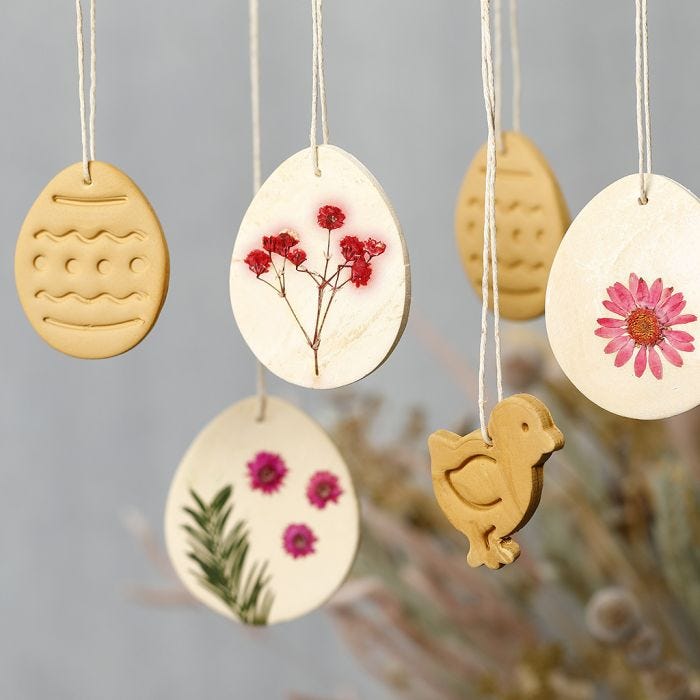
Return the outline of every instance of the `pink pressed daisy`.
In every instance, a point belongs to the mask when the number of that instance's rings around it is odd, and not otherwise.
[[[306,524],[290,524],[285,530],[283,536],[283,544],[285,551],[295,559],[315,553],[314,544],[317,540],[317,538],[311,529]]]
[[[679,351],[694,352],[694,338],[691,334],[671,327],[698,321],[695,314],[681,314],[686,305],[682,292],[673,293],[673,287],[664,287],[661,279],[656,279],[650,287],[643,279],[632,273],[629,278],[629,288],[618,282],[607,289],[609,299],[602,302],[606,308],[620,318],[597,318],[599,326],[595,331],[595,335],[610,340],[603,350],[607,354],[616,353],[614,364],[618,368],[627,363],[635,352],[634,372],[637,377],[642,377],[648,365],[654,377],[660,380],[664,374],[659,352],[674,366],[681,367],[684,363]]]
[[[308,499],[311,504],[320,509],[324,509],[328,502],[337,503],[339,497],[342,495],[343,491],[340,487],[338,477],[329,471],[317,471],[310,479],[307,487],[306,494]]]
[[[268,452],[262,451],[257,453],[253,459],[247,465],[250,481],[251,488],[255,490],[260,490],[267,495],[278,491],[281,486],[288,469],[280,455]]]

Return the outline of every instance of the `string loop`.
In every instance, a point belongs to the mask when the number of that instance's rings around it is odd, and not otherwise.
[[[495,188],[497,159],[496,132],[496,100],[491,39],[490,0],[481,0],[481,39],[483,91],[488,134],[484,206],[484,228],[482,258],[482,296],[478,401],[481,433],[485,442],[492,444],[487,431],[486,410],[486,355],[488,328],[489,282],[489,271],[493,294],[494,334],[497,395],[499,403],[503,397],[501,360],[499,295],[498,290],[498,270],[495,209]]]
[[[636,80],[637,133],[638,139],[638,162],[640,185],[639,205],[644,205],[648,203],[648,177],[652,171],[652,152],[650,110],[648,53],[648,23],[647,0],[636,0],[636,15],[635,19],[636,33],[636,64],[635,68]]]
[[[312,12],[312,99],[311,110],[310,143],[312,151],[314,172],[316,176],[321,176],[319,165],[317,134],[317,120],[320,102],[322,137],[324,146],[329,143],[329,134],[324,69],[323,36],[323,0],[311,0]]]
[[[82,151],[83,177],[85,184],[92,184],[89,166],[90,161],[95,161],[95,124],[96,102],[96,46],[95,42],[96,32],[96,0],[90,0],[90,79],[89,102],[89,117],[86,117],[86,109],[85,98],[83,18],[81,0],[76,0],[75,4],[76,12],[76,27],[79,99]]]
[[[249,0],[249,56],[250,78],[251,123],[252,131],[252,169],[253,195],[257,194],[261,184],[261,132],[260,109],[260,72],[259,49],[259,0]],[[266,378],[264,365],[256,359],[256,389],[258,401],[256,416],[256,421],[260,422],[265,419],[267,401]]]

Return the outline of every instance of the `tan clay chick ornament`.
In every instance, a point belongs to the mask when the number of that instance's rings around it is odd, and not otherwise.
[[[496,405],[489,418],[488,429],[493,444],[485,443],[479,428],[464,437],[444,429],[433,433],[428,442],[431,459],[433,485],[438,503],[452,525],[469,539],[470,547],[467,559],[470,566],[477,567],[483,564],[494,570],[514,561],[520,555],[520,545],[510,537],[527,523],[539,504],[543,483],[543,465],[553,452],[564,447],[564,436],[555,425],[547,406],[529,394],[517,394],[507,398]]]

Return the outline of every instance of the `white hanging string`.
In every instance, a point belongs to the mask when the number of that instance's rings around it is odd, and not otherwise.
[[[261,185],[261,137],[260,114],[260,98],[259,94],[260,88],[259,47],[259,0],[249,0],[249,51],[250,85],[251,118],[252,134],[252,160],[253,194],[256,195]]]
[[[495,116],[495,122],[496,144],[499,152],[503,151],[502,106],[502,15],[501,0],[494,0],[494,35],[493,60],[494,82]]]
[[[89,167],[89,162],[95,159],[95,123],[96,101],[96,47],[95,43],[96,29],[96,19],[95,0],[90,0],[90,77],[89,118],[86,118],[86,109],[84,89],[84,53],[83,20],[81,0],[76,0],[76,28],[78,71],[79,105],[80,111],[83,173],[83,179],[86,184],[92,184]]]
[[[643,205],[648,203],[648,177],[652,170],[652,154],[649,89],[648,42],[648,23],[647,0],[636,0],[636,83],[638,158],[640,189],[639,203]]]
[[[510,42],[512,73],[512,123],[514,131],[520,131],[521,97],[521,82],[520,59],[519,37],[518,26],[518,9],[517,0],[510,0],[510,16],[509,20],[510,32]]]
[[[495,111],[496,144],[499,152],[503,152],[502,99],[502,0],[494,0],[494,30],[493,53],[494,77]],[[521,97],[521,84],[519,38],[517,19],[517,0],[510,0],[509,24],[510,38],[510,47],[512,74],[512,127],[514,131],[520,131]]]
[[[253,194],[257,193],[261,185],[261,132],[260,109],[260,74],[259,51],[259,0],[249,0],[249,52],[251,119],[252,133],[252,160]],[[256,388],[258,400],[258,407],[256,415],[256,421],[263,421],[265,417],[267,397],[265,368],[261,362],[257,359],[256,376]]]
[[[482,74],[483,90],[488,130],[484,212],[484,239],[482,255],[482,301],[478,397],[480,426],[483,439],[490,445],[491,441],[487,431],[486,410],[486,352],[488,329],[489,278],[490,270],[493,294],[494,334],[497,394],[498,402],[503,398],[502,381],[500,339],[500,320],[495,211],[496,149],[496,104],[491,40],[490,13],[490,0],[481,0],[481,28]]]
[[[313,162],[314,172],[317,176],[321,175],[318,156],[317,129],[317,117],[320,103],[322,135],[324,145],[329,143],[329,135],[324,70],[323,39],[323,0],[311,0],[312,10],[312,94],[310,140],[313,156]]]

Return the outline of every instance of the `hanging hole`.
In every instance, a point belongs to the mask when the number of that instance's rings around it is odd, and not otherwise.
[[[93,183],[91,171],[91,168],[93,161],[89,161],[86,163],[84,163],[83,172],[83,184],[86,186],[92,186]]]
[[[644,197],[639,197],[638,200],[638,204],[640,205],[644,205],[648,204],[649,200],[647,196],[645,195],[642,196]]]
[[[524,421],[521,425],[521,428],[523,432],[528,432],[529,430],[529,424],[525,422]]]

